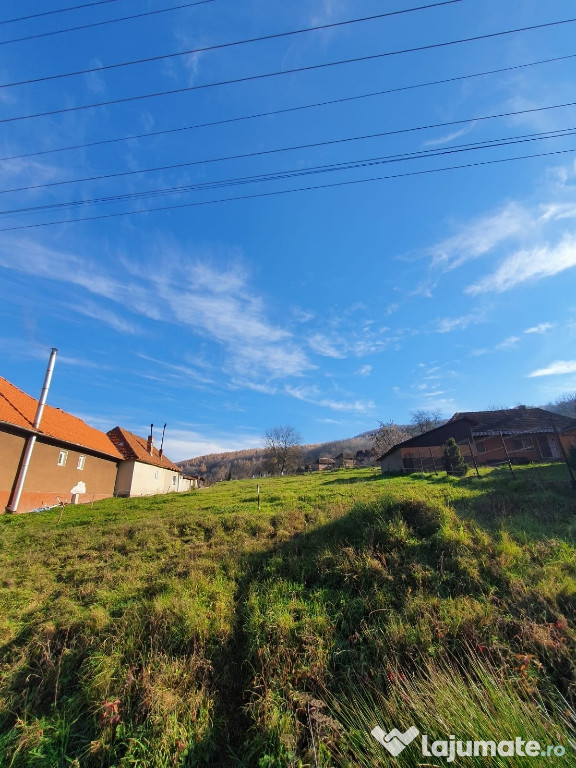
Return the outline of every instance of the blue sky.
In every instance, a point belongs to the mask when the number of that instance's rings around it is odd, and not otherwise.
[[[0,227],[2,374],[30,394],[39,395],[50,346],[60,349],[49,401],[104,430],[120,425],[142,434],[167,422],[166,453],[174,459],[259,445],[267,427],[291,423],[308,443],[342,438],[376,427],[378,420],[406,423],[415,409],[438,409],[446,416],[491,405],[542,404],[576,388],[576,139],[576,108],[564,105],[576,100],[576,22],[450,45],[437,44],[570,19],[576,15],[570,0],[464,1],[290,36],[0,89],[1,212]],[[0,84],[8,84],[424,6],[428,3],[333,0],[222,0],[58,34],[46,33],[185,4],[183,0],[112,0],[71,11],[0,25],[0,43],[34,35],[43,36],[1,45]],[[33,0],[3,0],[0,22],[39,12]],[[49,1],[42,11],[84,4],[84,0]],[[386,56],[380,54],[433,45],[437,47]],[[362,58],[366,60],[323,67],[317,65]],[[78,203],[110,196],[112,202]],[[77,109],[122,99],[121,103]]]

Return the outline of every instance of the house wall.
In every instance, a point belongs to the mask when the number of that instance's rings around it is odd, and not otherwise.
[[[401,449],[398,449],[389,455],[381,462],[380,462],[382,474],[395,473],[404,471],[403,458]]]
[[[556,435],[551,434],[531,434],[504,436],[505,446],[511,461],[516,463],[557,461],[563,458]],[[444,445],[428,446],[412,446],[400,447],[380,463],[382,473],[431,471],[444,469],[443,460]],[[483,437],[475,437],[473,444],[473,454],[479,466],[508,461],[499,434]],[[567,455],[571,446],[576,444],[576,432],[566,433],[559,437]],[[463,442],[458,445],[468,466],[473,465],[473,459],[468,442]],[[522,440],[522,447],[515,447],[515,440]]]
[[[0,512],[3,512],[7,506],[22,454],[25,442],[23,437],[15,434],[0,432]]]
[[[507,452],[512,462],[545,462],[558,460],[563,457],[558,444],[558,440],[554,434],[527,434],[514,436],[503,436]],[[487,437],[476,437],[474,441],[476,450],[478,464],[489,464],[508,460],[500,436],[489,436]],[[522,448],[515,446],[515,440],[521,440],[524,444]]]
[[[86,493],[78,495],[77,502],[84,503],[113,496],[116,474],[117,460],[98,456],[80,448],[74,448],[61,444],[52,444],[37,438],[34,448],[17,512],[26,512],[42,506],[52,506],[58,503],[58,499],[71,502],[71,489],[82,481],[86,487]],[[27,438],[22,435],[0,432],[0,509],[4,510],[8,503],[16,478]],[[59,466],[58,461],[61,450],[67,452],[65,466]],[[84,469],[78,469],[79,456],[84,456]]]
[[[402,458],[402,465],[405,472],[432,472],[444,470],[444,444],[433,446],[421,446],[405,448],[401,448]],[[465,461],[469,464],[473,464],[472,456],[469,444],[466,442],[458,445]]]
[[[355,459],[335,459],[334,468],[354,468],[355,464]]]
[[[134,461],[122,461],[119,463],[114,492],[114,496],[127,497],[131,495],[132,479],[135,463]]]
[[[169,469],[155,466],[136,461],[125,461],[121,463],[116,484],[116,495],[123,496],[133,496],[152,495],[179,491],[179,473]],[[176,482],[172,482],[175,476]]]
[[[576,445],[576,430],[572,431],[563,433],[560,437],[561,442],[565,452],[568,457],[570,449]]]
[[[184,492],[199,488],[198,487],[198,478],[186,478],[181,475],[180,474],[178,482],[178,491]]]

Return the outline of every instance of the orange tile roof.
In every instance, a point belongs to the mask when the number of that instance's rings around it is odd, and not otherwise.
[[[123,458],[105,433],[87,425],[84,421],[55,407],[49,405],[45,406],[41,422],[38,430],[34,430],[33,424],[38,406],[38,400],[25,393],[7,380],[0,376],[0,421],[36,433],[40,436],[50,437],[59,441],[82,447],[118,459]]]
[[[160,455],[159,451],[153,446],[151,455],[147,449],[147,439],[136,435],[123,428],[117,426],[106,434],[114,444],[125,460],[135,460],[144,463],[168,469],[181,473],[182,469],[175,464],[164,455]]]

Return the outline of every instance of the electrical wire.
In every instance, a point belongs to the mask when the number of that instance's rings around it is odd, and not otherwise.
[[[1,119],[0,123],[7,123],[73,112],[93,108],[137,101],[152,98],[217,87],[261,80],[269,78],[310,71],[315,71],[326,68],[378,59],[394,55],[409,53],[476,41],[548,26],[571,23],[576,19],[571,19],[533,27],[511,30],[458,40],[432,44],[416,48],[376,54],[297,68],[269,73],[265,73],[212,83],[183,87],[175,89],[99,102],[26,115],[15,116]],[[563,58],[572,58],[573,54],[565,57],[557,57],[557,61]]]
[[[519,68],[534,66],[539,64],[553,62],[558,59],[552,59],[543,61],[531,63],[443,80],[375,92],[314,103],[238,117],[145,133],[56,148],[0,158],[0,162],[22,159],[61,152],[88,148],[138,139],[153,137],[248,120],[315,108],[384,95],[401,90],[425,87],[454,81],[504,72]],[[392,135],[428,129],[453,126],[468,122],[515,116],[572,106],[576,106],[576,102],[565,103],[485,116],[479,116],[451,121],[389,131],[381,135]],[[570,57],[576,57],[575,53]]]
[[[144,17],[163,13],[203,4],[214,2],[214,0],[197,0],[196,2],[188,3],[158,10],[140,13],[118,18],[71,27],[59,30],[50,31],[4,41],[0,41],[0,46],[15,43],[51,36],[58,34],[73,32],[86,29]],[[452,0],[452,2],[461,2],[464,0]],[[396,13],[404,13],[409,11],[400,11]],[[392,15],[394,14],[384,14],[384,16]],[[184,54],[174,54],[178,56]],[[438,3],[441,5],[446,3]]]
[[[0,40],[0,46],[32,40],[51,36],[66,33],[117,23],[160,14],[171,11],[183,9],[195,6],[214,2],[214,0],[194,0],[196,1],[166,8],[134,14],[127,16],[80,25],[63,29],[44,32],[8,40]]]
[[[91,2],[85,3],[80,5],[72,6],[65,8],[41,12],[25,16],[4,20],[0,20],[0,25],[12,23],[47,16],[85,8],[88,7],[97,6],[111,3],[112,2],[117,2],[117,0],[94,0]]]
[[[83,29],[90,29],[93,27],[102,27],[108,24],[116,24],[120,21],[132,21],[135,19],[140,19],[146,16],[155,16],[160,13],[166,13],[169,11],[177,11],[183,8],[191,8],[196,5],[206,5],[206,3],[213,3],[215,0],[196,0],[192,3],[185,3],[182,5],[173,5],[168,8],[161,8],[156,11],[146,11],[143,13],[134,13],[130,16],[122,16],[117,19],[107,19],[104,21],[94,21],[90,24],[80,24],[76,27],[66,27],[66,29],[55,29],[50,32],[40,32],[35,35],[28,35],[25,37],[15,37],[10,40],[0,40],[0,45],[9,45],[12,43],[23,43],[29,40],[37,40],[41,37],[52,37],[52,35],[61,35],[67,32],[77,32]]]
[[[79,200],[0,210],[0,215],[5,216],[26,213],[35,213],[43,211],[142,199],[235,186],[252,183],[257,183],[344,170],[352,170],[376,165],[439,157],[464,152],[503,147],[518,144],[572,136],[576,133],[576,126],[557,130],[487,140],[459,145],[441,149],[428,149],[358,160],[346,161],[308,168],[290,169],[255,175],[149,190]]]
[[[543,111],[547,109],[571,106],[576,106],[576,101],[551,107],[537,108],[493,115],[472,117],[466,120],[451,121],[443,123],[412,127],[346,137],[290,146],[224,156],[212,158],[207,158],[148,168],[117,172],[95,176],[49,182],[21,187],[0,190],[0,194],[5,194],[51,188],[73,184],[113,179],[147,173],[152,173],[209,164],[260,157],[291,151],[313,149],[358,141],[362,141],[423,130],[451,126],[464,123],[506,117],[510,117],[533,112]]]
[[[336,182],[320,185],[314,185],[285,190],[278,190],[233,197],[191,202],[132,211],[128,211],[97,215],[75,219],[68,219],[1,228],[0,232],[23,230],[80,222],[100,220],[147,213],[173,210],[246,200],[272,197],[308,191],[322,190],[403,178],[421,176],[431,174],[493,165],[522,160],[563,155],[576,152],[576,147],[567,149],[527,155],[496,159],[440,168],[406,172],[397,174]]]
[[[316,31],[326,30],[358,23],[362,23],[399,15],[421,11],[461,2],[464,0],[440,0],[440,2],[397,11],[393,11],[349,20],[318,25],[285,32],[277,33],[207,46],[188,50],[138,59],[79,70],[8,83],[0,83],[0,88],[6,88],[34,84],[94,73],[101,73],[105,71],[175,58],[220,50],[255,43],[278,39]]]

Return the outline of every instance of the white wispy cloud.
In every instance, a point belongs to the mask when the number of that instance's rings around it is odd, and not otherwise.
[[[126,295],[126,286],[120,281],[105,274],[96,263],[72,253],[48,247],[30,238],[7,238],[0,242],[0,266],[34,276],[79,286],[94,294],[115,300],[119,300]]]
[[[40,161],[33,158],[15,158],[17,159],[3,161],[2,168],[3,184],[8,187],[13,188],[18,188],[31,185],[37,185],[52,182],[63,175],[60,168],[47,162]],[[35,190],[31,190],[30,194],[35,194]],[[19,206],[8,206],[14,208]]]
[[[521,339],[517,336],[510,336],[505,339],[501,342],[495,346],[495,350],[504,350],[512,348],[516,346]]]
[[[254,381],[299,376],[315,367],[288,330],[269,320],[263,300],[254,293],[245,270],[236,265],[215,267],[205,260],[189,257],[179,252],[163,254],[162,269],[158,271],[158,260],[148,263],[142,258],[136,263],[127,258],[119,259],[117,272],[113,277],[91,259],[43,245],[29,238],[13,239],[0,243],[0,266],[48,279],[75,285],[118,304],[124,309],[157,321],[177,323],[221,346],[225,353],[227,372]],[[100,319],[126,333],[128,326],[122,317],[102,311]],[[88,315],[91,311],[89,303],[84,314]],[[121,271],[122,267],[128,272],[128,277]]]
[[[468,261],[482,256],[490,252],[498,246],[512,238],[520,235],[533,228],[535,220],[528,210],[518,203],[508,203],[501,209],[466,224],[462,227],[458,233],[432,247],[430,253],[433,259],[433,267],[441,267],[445,269],[454,269]]]
[[[504,259],[496,271],[482,278],[465,289],[466,293],[473,296],[481,293],[492,292],[502,293],[524,283],[537,280],[555,275],[576,266],[576,237],[572,235],[566,235],[555,245],[543,245],[535,248],[519,250]]]
[[[429,140],[424,142],[424,146],[434,146],[445,145],[470,132],[476,124],[476,120],[464,127],[437,138]]]
[[[157,270],[153,270],[152,278],[158,297],[169,310],[174,321],[217,343],[225,350],[228,372],[241,379],[266,383],[273,379],[300,376],[314,367],[290,332],[269,320],[263,300],[254,294],[244,270],[234,265],[227,268],[223,266],[216,268],[205,262],[188,260],[183,267],[179,255],[172,269],[169,260],[159,277]],[[190,276],[184,284],[180,278],[182,273]]]
[[[454,331],[466,330],[470,325],[481,323],[485,321],[485,312],[480,310],[474,310],[473,312],[453,318],[444,318],[436,320],[434,329],[433,330],[438,333],[446,333]]]
[[[544,322],[534,326],[530,327],[524,330],[523,333],[528,334],[544,334],[556,326],[549,322]]]
[[[313,351],[322,356],[342,359],[346,357],[346,353],[342,347],[338,345],[335,341],[330,339],[325,335],[321,333],[315,333],[308,340],[309,345]]]
[[[138,334],[143,331],[136,325],[118,314],[95,303],[84,301],[85,302],[66,304],[67,308],[88,318],[96,320],[109,326],[120,333],[133,334]]]
[[[315,313],[309,310],[306,310],[299,307],[292,307],[292,313],[297,320],[302,323],[306,323],[310,321],[315,318]]]
[[[96,71],[84,75],[85,79],[87,90],[98,96],[103,96],[107,91],[106,84],[102,73]],[[102,60],[95,58],[90,61],[90,67],[99,68],[103,66]]]
[[[320,389],[316,387],[287,385],[284,389],[285,393],[297,399],[322,407],[328,408],[337,411],[346,411],[362,413],[375,409],[375,403],[371,400],[366,401],[358,400],[352,401],[336,400],[325,396]]]
[[[352,357],[361,357],[366,355],[378,353],[389,347],[391,343],[399,340],[399,334],[387,335],[390,330],[386,327],[371,329],[372,321],[359,328],[352,322],[352,328],[348,327],[342,328],[328,334],[321,332],[314,333],[308,339],[308,344],[315,353],[325,357],[340,359]]]
[[[576,373],[576,360],[572,360],[570,361],[557,361],[544,368],[537,369],[528,374],[528,378],[561,375]]]
[[[186,381],[192,380],[198,383],[205,384],[212,384],[213,380],[209,377],[201,373],[195,368],[189,365],[175,364],[140,353],[136,356],[141,359],[155,364],[167,370]]]
[[[473,260],[490,259],[490,265],[483,275],[464,287],[464,292],[472,296],[488,292],[501,293],[526,283],[533,283],[559,274],[576,265],[576,236],[573,223],[576,219],[576,165],[572,164],[549,170],[555,173],[546,180],[530,202],[508,201],[490,212],[461,224],[457,232],[428,249],[428,254],[431,258],[431,274],[436,276],[461,267]]]
[[[259,438],[252,433],[244,433],[220,435],[214,433],[212,429],[207,429],[212,437],[208,437],[200,431],[180,429],[173,429],[167,428],[164,444],[164,452],[172,461],[181,461],[203,455],[244,449],[251,446],[256,447],[261,447]]]
[[[320,2],[314,3],[314,11],[310,18],[310,26],[318,26],[330,23],[336,20],[339,15],[343,13],[345,4],[340,0],[320,0]]]

